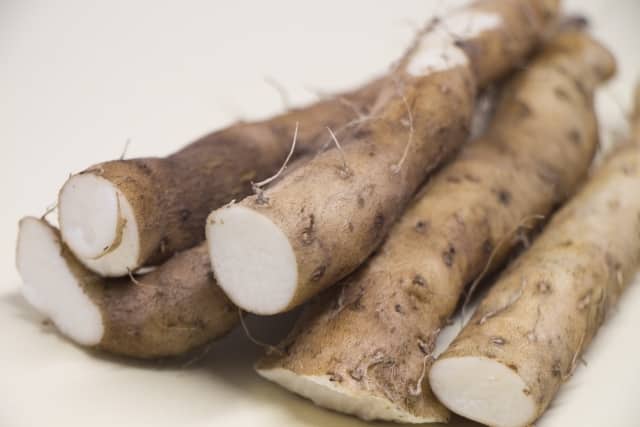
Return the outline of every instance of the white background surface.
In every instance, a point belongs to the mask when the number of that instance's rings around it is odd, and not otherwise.
[[[0,252],[0,426],[216,426],[271,425],[338,426],[365,425],[354,419],[324,411],[256,377],[250,366],[260,352],[238,332],[212,347],[204,358],[181,370],[182,362],[145,364],[94,356],[68,343],[26,306],[19,292],[20,281],[14,266],[14,248],[18,217],[28,214],[39,215],[56,199],[57,191],[68,175],[96,162],[119,156],[128,137],[132,141],[127,156],[164,155],[205,132],[239,119],[257,118],[280,111],[283,105],[277,91],[263,81],[267,75],[283,84],[295,104],[314,100],[314,89],[331,90],[348,87],[382,71],[403,50],[416,27],[463,0],[345,1],[304,2],[269,0],[163,2],[159,1],[0,0]],[[640,380],[638,330],[640,323],[640,283],[635,283],[586,356],[589,366],[580,368],[538,427],[592,426],[640,426]],[[586,12],[593,21],[595,31],[616,51],[622,67],[618,79],[598,97],[605,137],[624,123],[622,108],[628,104],[631,86],[640,75],[640,0],[572,0],[567,8]],[[273,341],[288,325],[287,319],[253,322],[252,329],[277,329],[262,336]]]

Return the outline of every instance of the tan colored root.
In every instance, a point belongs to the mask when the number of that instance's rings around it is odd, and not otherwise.
[[[46,208],[45,212],[41,215],[40,219],[42,220],[46,220],[47,216],[56,210],[58,206],[58,202],[54,202]]]
[[[277,80],[270,76],[265,76],[264,81],[276,91],[280,97],[283,107],[287,110],[291,109],[292,105],[289,95],[284,86]]]
[[[341,173],[345,178],[351,175],[352,172],[348,165],[343,149],[336,136],[330,127],[326,126],[327,129],[337,149],[340,153],[342,160],[343,166],[342,164]]]

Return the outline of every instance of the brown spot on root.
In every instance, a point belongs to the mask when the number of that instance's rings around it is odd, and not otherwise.
[[[508,190],[504,189],[496,189],[498,190],[493,190],[493,191],[497,198],[500,203],[506,206],[510,204],[512,197],[511,193]]]
[[[404,311],[401,305],[400,304],[396,304],[394,308],[397,313],[402,314],[404,313]]]
[[[469,173],[465,173],[464,176],[465,179],[470,182],[477,183],[481,182],[481,179]]]
[[[456,251],[455,247],[454,246],[450,244],[447,250],[442,253],[442,256],[444,264],[448,267],[452,266],[454,262]]]
[[[181,222],[185,222],[189,219],[191,215],[191,211],[187,209],[181,209],[179,213]]]
[[[488,239],[486,240],[485,240],[482,246],[484,253],[488,255],[491,254],[494,248],[493,242],[489,239]]]
[[[559,360],[555,360],[552,366],[552,371],[551,369],[552,376],[557,378],[561,377],[562,372],[561,368],[561,364]]]
[[[544,280],[537,282],[536,288],[539,294],[547,294],[551,293],[552,289],[552,286],[550,282]]]
[[[313,271],[311,278],[311,281],[318,281],[324,275],[326,270],[326,266],[325,265],[321,265]]]
[[[518,373],[518,369],[517,365],[510,363],[506,365],[507,367],[517,373]]]
[[[416,274],[413,279],[412,282],[412,284],[423,287],[426,286],[426,279],[422,276],[420,274]]]
[[[517,117],[521,120],[529,117],[533,114],[531,109],[528,104],[522,101],[519,101],[515,103],[514,110],[516,111]]]
[[[365,205],[365,199],[361,196],[363,195],[358,195],[357,200],[358,207],[363,208]]]
[[[562,88],[558,86],[554,88],[554,95],[555,95],[557,99],[567,102],[570,102],[570,97],[568,93]]]
[[[567,136],[570,141],[574,144],[579,146],[582,142],[582,137],[580,132],[576,129],[572,129],[568,132]]]
[[[374,231],[374,232],[377,236],[385,223],[385,218],[383,214],[381,213],[377,213],[374,219],[373,227]]]
[[[415,226],[415,230],[420,233],[424,233],[428,230],[430,223],[427,221],[421,220],[417,222]]]
[[[343,381],[343,377],[339,374],[334,372],[329,371],[327,374],[329,377],[329,381],[341,383]]]
[[[447,182],[454,183],[460,183],[462,181],[459,177],[455,176],[447,176],[446,179]]]

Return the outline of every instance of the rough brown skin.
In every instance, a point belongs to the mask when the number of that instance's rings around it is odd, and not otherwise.
[[[203,225],[208,214],[213,209],[251,193],[251,183],[261,181],[274,173],[284,161],[290,149],[295,127],[299,122],[299,131],[294,158],[317,152],[328,141],[325,125],[338,129],[359,117],[353,106],[365,112],[377,97],[380,81],[376,80],[356,91],[324,100],[305,108],[296,109],[268,120],[252,123],[240,122],[228,128],[207,135],[166,158],[145,158],[111,161],[95,165],[82,172],[95,174],[113,183],[132,205],[138,224],[141,249],[137,266],[159,263],[178,251],[191,247],[204,240]],[[115,249],[120,241],[116,239],[103,255]]]
[[[578,195],[556,215],[543,233],[526,252],[511,265],[485,297],[471,320],[439,360],[455,357],[474,356],[493,359],[515,371],[524,381],[526,388],[523,392],[535,402],[537,411],[530,424],[543,413],[562,384],[570,378],[581,355],[593,338],[610,310],[619,299],[640,263],[640,138],[635,145],[628,145],[618,149],[600,168]],[[520,288],[521,296],[510,305],[505,304]]]
[[[61,253],[81,284],[83,290],[98,307],[101,313],[104,327],[104,337],[94,348],[116,354],[140,358],[154,358],[181,355],[229,332],[238,322],[238,311],[216,284],[211,272],[206,246],[202,244],[191,249],[177,254],[157,269],[137,279],[129,277],[110,279],[100,277],[80,264],[60,240]],[[59,235],[58,230],[51,227]]]
[[[472,10],[489,10],[501,16],[504,24],[499,30],[491,30],[457,43],[470,57],[468,67],[459,67],[414,78],[404,74],[401,66],[396,77],[414,119],[414,134],[406,158],[401,162],[409,137],[407,105],[398,96],[397,83],[386,87],[381,96],[388,104],[378,120],[363,126],[341,153],[333,150],[318,157],[268,190],[263,196],[248,197],[239,205],[258,211],[276,224],[288,238],[297,259],[298,279],[296,293],[283,311],[294,308],[347,275],[360,265],[380,243],[427,175],[462,144],[467,136],[476,87],[485,85],[501,76],[521,62],[543,36],[557,13],[557,1],[505,1],[480,1],[471,6]],[[215,211],[209,220],[215,222]],[[525,20],[533,25],[522,25]],[[224,290],[225,285],[217,275]]]
[[[259,372],[283,367],[299,375],[328,376],[348,394],[359,392],[384,399],[407,414],[433,421],[445,421],[449,412],[436,401],[426,381],[417,383],[430,367],[436,338],[454,311],[465,286],[482,272],[493,254],[492,266],[499,265],[518,241],[512,233],[526,218],[547,213],[570,194],[585,175],[596,149],[598,136],[592,98],[594,88],[614,73],[614,60],[605,49],[583,33],[569,33],[556,38],[539,57],[505,87],[492,124],[484,137],[468,145],[454,161],[435,176],[392,230],[387,240],[367,263],[344,282],[344,286],[326,293],[308,308],[290,336],[282,345],[287,355],[266,357],[256,366]]]

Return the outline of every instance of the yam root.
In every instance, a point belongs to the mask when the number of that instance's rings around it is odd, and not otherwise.
[[[251,193],[253,184],[270,176],[282,165],[290,150],[295,129],[300,124],[294,159],[317,152],[327,141],[326,126],[342,130],[357,123],[376,98],[379,91],[380,80],[376,80],[357,91],[327,99],[305,108],[298,109],[265,121],[253,123],[240,123],[208,135],[165,158],[145,158],[111,161],[95,165],[69,178],[59,193],[59,220],[63,241],[86,267],[104,276],[122,276],[144,265],[158,264],[176,252],[192,247],[205,239],[203,225],[211,210]]]
[[[376,102],[377,119],[364,125],[342,149],[325,152],[263,193],[247,198],[240,203],[214,211],[209,217],[206,229],[213,270],[220,285],[233,302],[245,310],[259,314],[273,314],[294,308],[353,271],[375,250],[428,174],[463,143],[468,135],[477,83],[486,85],[519,63],[542,36],[556,12],[557,3],[542,1],[498,1],[481,1],[431,25],[421,37],[416,48],[396,71]],[[510,52],[504,58],[496,59],[496,52]],[[522,25],[528,19],[537,25]]]
[[[622,147],[605,162],[578,195],[554,217],[543,233],[526,252],[513,263],[486,295],[469,323],[434,365],[429,376],[434,393],[452,411],[488,425],[502,427],[530,426],[545,410],[562,384],[570,378],[584,351],[631,279],[640,262],[640,145]],[[509,299],[516,292],[520,292],[521,298]]]
[[[59,232],[44,220],[28,217],[20,221],[17,251],[17,266],[24,282],[23,293],[28,301],[41,312],[50,318],[60,332],[80,345],[118,354],[140,358],[151,358],[180,355],[230,331],[238,323],[238,311],[215,283],[211,273],[206,246],[202,245],[176,255],[160,267],[138,279],[131,277],[108,279],[101,278],[78,262],[61,240]]]
[[[358,271],[344,281],[342,288],[331,289],[308,307],[290,335],[280,346],[285,355],[267,355],[256,367],[260,375],[312,400],[317,404],[368,419],[383,419],[409,423],[439,422],[447,420],[449,411],[434,398],[425,378],[433,361],[436,338],[454,312],[466,284],[473,280],[492,262],[490,269],[500,264],[517,242],[513,231],[538,215],[545,215],[575,189],[587,171],[596,149],[598,136],[592,93],[597,85],[613,73],[615,64],[609,53],[583,33],[569,33],[554,39],[540,56],[503,88],[494,119],[484,136],[465,147],[453,161],[434,176],[392,230],[384,244]]]

